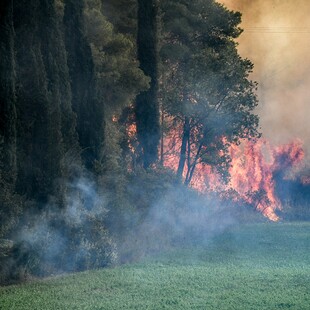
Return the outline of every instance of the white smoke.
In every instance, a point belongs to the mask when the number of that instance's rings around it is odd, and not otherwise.
[[[310,20],[307,15],[310,10],[310,2],[306,0],[295,1],[291,0],[282,1],[276,0],[221,0],[220,2],[230,9],[239,11],[243,14],[241,27],[245,30],[238,40],[240,54],[244,57],[249,58],[254,64],[254,72],[252,78],[259,82],[258,92],[260,103],[258,111],[261,118],[261,124],[263,135],[274,144],[287,143],[294,139],[299,138],[304,141],[304,147],[309,162],[310,157],[310,126],[309,122],[310,108],[309,100],[310,94],[310,62],[309,58],[310,46]]]

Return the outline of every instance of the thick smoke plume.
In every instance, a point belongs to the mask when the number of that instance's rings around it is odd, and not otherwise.
[[[309,57],[310,47],[310,20],[308,16],[310,9],[310,2],[306,0],[295,1],[291,0],[282,1],[276,0],[221,0],[220,2],[230,9],[240,11],[243,17],[241,27],[245,30],[239,40],[239,50],[242,56],[250,59],[255,65],[252,78],[259,82],[258,92],[260,103],[258,112],[261,117],[262,132],[267,139],[276,144],[287,143],[297,138],[303,140],[308,164],[310,157],[310,127],[308,118],[310,113],[309,99],[310,95],[310,61]]]

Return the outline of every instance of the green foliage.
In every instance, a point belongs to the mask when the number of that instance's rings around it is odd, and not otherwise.
[[[139,168],[126,175],[118,174],[105,174],[100,183],[110,194],[107,195],[107,206],[109,210],[108,216],[106,222],[110,231],[117,242],[120,262],[125,262],[132,261],[143,255],[154,247],[156,247],[160,244],[155,240],[150,228],[154,228],[152,219],[147,220],[148,224],[144,223],[149,214],[153,212],[160,197],[165,197],[166,194],[173,191],[176,181],[175,176],[172,172],[164,169],[160,170],[145,169]],[[141,245],[146,243],[147,238],[151,242],[146,249]],[[162,241],[166,244],[172,239],[164,237]]]
[[[137,28],[137,0],[101,0],[102,4],[102,10],[104,14],[110,22],[114,25],[116,32],[124,34],[131,37],[134,41],[136,36]]]
[[[84,223],[90,230],[64,219],[71,182],[77,178],[83,168],[83,163],[88,169],[93,169],[93,164],[100,161],[105,137],[104,128],[105,107],[97,98],[100,86],[96,84],[96,80],[91,49],[84,35],[83,1],[65,1],[59,0],[54,2],[46,1],[29,1],[26,6],[25,1],[5,1],[10,9],[0,12],[5,14],[0,23],[1,28],[0,43],[1,65],[0,84],[1,118],[0,147],[1,151],[0,164],[0,197],[1,201],[0,212],[1,220],[0,239],[10,233],[16,241],[20,236],[20,227],[24,227],[25,234],[21,240],[38,233],[28,244],[25,251],[29,257],[21,261],[10,256],[7,269],[19,269],[19,265],[25,272],[42,273],[91,268],[107,265],[114,260],[115,248],[103,223],[106,213],[104,208],[95,214],[84,210],[87,206],[84,201],[80,201],[78,206],[83,213]],[[110,54],[128,42],[122,43],[120,38],[114,41],[111,34],[106,49],[110,48]],[[51,245],[57,244],[59,235],[68,240],[61,246],[63,257],[58,253],[51,254]],[[135,61],[123,61],[130,75],[131,67],[126,65]],[[46,234],[40,235],[38,222],[41,227]],[[49,261],[47,257],[54,257],[57,261]],[[18,221],[23,210],[23,221]],[[129,93],[136,86],[130,86]],[[121,65],[119,60],[114,66]],[[16,250],[20,248],[16,242]]]
[[[97,95],[107,114],[106,119],[111,119],[113,114],[119,114],[121,110],[132,102],[137,93],[148,88],[148,80],[144,75],[142,71],[138,68],[138,64],[135,58],[135,45],[133,39],[115,31],[113,26],[104,15],[104,9],[99,1],[86,1],[87,5],[84,11],[84,15],[86,35],[92,49],[92,53],[95,65],[97,89]]]
[[[15,67],[14,42],[13,11],[13,1],[4,1],[1,6],[0,17],[0,105],[0,238],[4,238],[18,222],[18,216],[21,211],[22,199],[14,191],[17,175],[17,164],[16,159],[17,155],[16,144],[17,117],[16,112],[16,90],[15,86],[16,82]]]
[[[96,97],[104,112],[101,120],[102,124],[102,129],[101,134],[103,142],[101,145],[100,154],[96,161],[96,173],[102,181],[99,183],[111,192],[110,205],[111,213],[117,213],[118,206],[124,204],[123,193],[124,175],[126,166],[122,157],[122,151],[120,144],[124,139],[125,133],[121,131],[118,125],[117,120],[123,109],[131,104],[135,97],[139,92],[148,88],[149,80],[139,68],[136,58],[136,48],[133,37],[121,33],[116,30],[119,28],[112,24],[105,15],[109,13],[105,11],[107,2],[95,1],[86,1],[86,5],[84,11],[85,33],[91,48],[95,71]]]
[[[230,163],[227,151],[227,142],[237,143],[241,139],[247,137],[258,137],[258,117],[252,112],[257,105],[257,99],[255,93],[256,83],[248,79],[254,65],[247,59],[242,59],[237,52],[236,43],[232,40],[240,35],[241,29],[237,26],[241,21],[240,13],[230,11],[214,1],[163,1],[160,6],[163,13],[162,24],[162,42],[161,55],[162,59],[161,72],[161,95],[163,99],[163,108],[166,113],[177,120],[182,127],[188,118],[187,134],[183,128],[183,136],[187,136],[188,141],[182,140],[191,147],[183,148],[189,163],[185,183],[189,183],[198,162],[210,165],[217,169],[221,175],[225,175]]]
[[[55,180],[59,180],[64,177],[69,177],[70,169],[65,160],[67,152],[78,153],[78,146],[75,115],[72,110],[70,82],[67,63],[67,54],[65,49],[64,40],[58,17],[53,4],[48,1],[32,2],[27,7],[21,2],[14,4],[15,45],[16,57],[16,74],[17,98],[16,103],[18,120],[17,121],[18,134],[17,138],[18,150],[17,156],[18,164],[18,172],[17,189],[19,193],[26,194],[27,199],[34,199],[43,203],[47,201],[50,195],[58,196],[60,202],[66,187],[55,187]]]
[[[135,170],[129,177],[129,186],[128,190],[129,194],[128,200],[137,206],[144,213],[148,213],[153,204],[157,202],[159,197],[162,197],[165,193],[169,191],[173,191],[175,187],[176,181],[175,175],[170,170],[163,168],[159,168],[155,170],[150,169],[146,170],[140,168]]]
[[[24,242],[13,242],[12,240],[4,239],[0,239],[0,248],[1,252],[0,257],[0,283],[5,285],[27,280],[29,273],[30,268],[36,264],[35,260],[33,260],[34,257],[30,255],[29,250],[29,245]]]

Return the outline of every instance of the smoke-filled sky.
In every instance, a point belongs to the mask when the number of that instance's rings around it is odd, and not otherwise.
[[[248,58],[253,62],[255,67],[253,77],[259,84],[258,92],[260,101],[259,114],[261,118],[261,124],[263,135],[275,143],[286,143],[296,138],[303,139],[308,161],[310,157],[310,48],[310,0],[218,0],[230,9],[240,11],[243,17],[241,26],[244,30],[239,40],[239,51],[242,56]]]

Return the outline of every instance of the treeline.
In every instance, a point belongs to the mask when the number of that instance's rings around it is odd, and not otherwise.
[[[37,274],[46,274],[61,270],[82,270],[87,268],[102,267],[115,262],[118,249],[127,253],[119,240],[125,240],[157,199],[176,184],[189,185],[198,162],[214,166],[224,178],[228,166],[227,143],[236,142],[245,137],[258,137],[258,117],[252,113],[257,104],[254,83],[248,79],[253,66],[251,62],[238,56],[235,40],[242,31],[239,27],[241,16],[239,12],[232,12],[212,0],[164,0],[160,1],[142,0],[33,0],[23,1],[3,0],[0,9],[0,190],[0,216],[1,260],[7,263],[2,269],[3,278],[17,276],[13,271],[18,266]],[[181,143],[177,174],[163,168],[165,153],[163,138],[169,136],[174,129]]]

